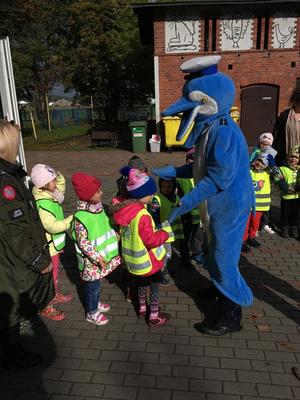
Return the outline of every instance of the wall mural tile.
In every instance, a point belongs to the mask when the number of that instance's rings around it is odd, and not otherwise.
[[[199,21],[194,17],[187,14],[183,15],[182,13],[178,14],[174,13],[175,14],[167,14],[165,18],[165,49],[166,53],[177,53],[198,52],[200,49],[200,42]]]
[[[291,48],[295,47],[296,41],[296,26],[297,18],[273,18],[272,31],[272,47],[275,49]]]
[[[220,18],[220,49],[223,51],[237,51],[248,50],[252,48],[253,46],[252,31],[253,33],[253,19],[247,19],[243,18],[237,19],[231,19],[230,17]]]

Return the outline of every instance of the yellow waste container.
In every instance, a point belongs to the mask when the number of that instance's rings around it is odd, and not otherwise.
[[[177,116],[173,117],[164,117],[163,120],[165,132],[165,143],[167,148],[170,149],[174,146],[183,146],[193,126],[190,129],[181,141],[176,141],[176,135],[177,135],[181,120],[181,118]]]
[[[239,110],[237,106],[232,106],[230,110],[230,115],[233,120],[237,123],[240,119],[240,115]]]

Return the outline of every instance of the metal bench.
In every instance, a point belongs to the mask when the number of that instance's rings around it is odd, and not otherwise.
[[[112,147],[117,147],[118,143],[118,137],[116,133],[111,131],[93,129],[90,131],[91,145],[93,147],[100,146],[104,144],[108,144]]]

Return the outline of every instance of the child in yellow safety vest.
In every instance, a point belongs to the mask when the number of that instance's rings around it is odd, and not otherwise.
[[[202,225],[200,219],[200,212],[198,207],[185,214],[181,216],[185,240],[182,244],[186,249],[185,253],[187,257],[186,264],[189,265],[189,258],[190,254],[193,261],[200,265],[204,264],[206,260],[203,250],[204,245],[203,238],[203,234]],[[194,178],[177,178],[177,193],[180,198],[189,193],[194,187]],[[195,147],[187,151],[186,156],[186,164],[193,164],[194,160]]]
[[[287,238],[290,236],[297,239],[299,238],[300,220],[300,184],[299,145],[290,151],[290,152],[287,158],[287,165],[279,167],[282,173],[282,178],[280,181],[276,182],[280,188],[281,192],[281,232],[283,237]]]
[[[250,155],[249,162],[250,160],[250,166],[254,160],[258,159],[262,155],[267,158],[269,163],[268,168],[274,181],[281,176],[280,169],[276,166],[274,156],[276,158],[277,152],[272,146],[274,138],[271,132],[263,132],[259,137],[259,141],[257,145],[253,149]],[[264,211],[261,218],[259,231],[264,231],[270,234],[275,234],[274,225],[271,221],[271,216],[270,211]]]
[[[259,247],[262,245],[256,240],[256,236],[260,225],[260,222],[263,212],[269,211],[271,202],[271,189],[270,172],[267,168],[269,164],[268,160],[270,156],[265,156],[262,154],[255,159],[251,165],[250,173],[252,178],[255,195],[255,210],[252,210],[249,216],[244,234],[242,248],[242,252],[249,252],[250,250],[249,245],[253,247]]]
[[[113,199],[111,204],[116,204],[118,201],[118,199],[123,199],[127,198],[127,192],[126,185],[129,177],[121,175],[116,182],[118,187],[118,191],[116,195]],[[135,155],[129,159],[128,164],[129,168],[134,168],[146,173],[147,173],[147,167],[144,161],[139,157]]]
[[[159,188],[159,192],[153,198],[151,202],[148,206],[148,210],[152,216],[155,223],[158,228],[160,227],[163,222],[167,220],[173,208],[179,206],[179,202],[180,200],[176,192],[176,179],[172,179],[168,180],[167,179],[159,178],[158,184]],[[179,218],[170,225],[174,234],[175,239],[179,245],[181,258],[183,262],[187,258],[186,253],[186,247],[184,244],[184,233],[181,218]],[[169,285],[170,279],[165,265],[163,272],[163,280],[159,283],[165,286]],[[172,250],[170,245],[168,251],[170,259]]]
[[[165,243],[175,239],[169,224],[167,222],[162,225],[161,229],[156,229],[153,219],[147,210],[146,205],[150,203],[157,190],[155,180],[144,172],[134,168],[125,167],[121,169],[122,175],[128,176],[128,181],[126,186],[129,199],[118,203],[113,208],[115,223],[120,226],[122,256],[133,281],[134,281],[138,291],[139,309],[139,317],[147,319],[150,326],[157,326],[165,324],[170,318],[169,314],[160,311],[159,304],[159,287],[158,285],[161,280],[161,271],[164,265],[164,260],[166,256]],[[148,286],[150,289],[150,312],[148,313],[146,298]]]
[[[136,297],[135,294],[135,288],[129,273],[126,269],[124,269],[122,279],[122,285],[124,294],[127,302],[132,302],[132,298]],[[128,194],[127,192],[126,185],[128,181],[128,176],[121,175],[116,182],[117,183],[118,191],[116,195],[111,202],[112,206],[128,198]],[[138,156],[134,155],[128,161],[128,167],[138,169],[139,171],[147,173],[147,167],[144,161]]]
[[[36,164],[32,169],[31,174],[31,178],[33,185],[33,194],[35,198],[41,221],[44,227],[49,245],[50,254],[52,259],[53,271],[52,269],[55,291],[55,296],[49,305],[45,309],[41,311],[40,315],[46,318],[58,321],[65,318],[65,314],[53,307],[53,304],[65,303],[71,301],[72,297],[70,294],[64,294],[59,291],[58,284],[58,275],[60,259],[60,254],[65,246],[65,240],[66,232],[70,227],[73,218],[72,214],[65,219],[62,207],[62,203],[64,199],[65,187],[65,180],[62,174],[56,171],[51,167],[45,164]]]
[[[100,302],[100,296],[101,278],[105,277],[121,264],[121,258],[119,254],[117,234],[112,228],[102,205],[102,199],[103,193],[101,189],[101,181],[97,178],[78,171],[72,177],[72,182],[74,190],[79,200],[77,204],[77,210],[74,215],[74,224],[72,234],[74,240],[80,274],[81,278],[84,282],[85,292],[85,301],[86,321],[99,325],[103,325],[107,324],[108,320],[104,314],[110,310],[110,305]]]

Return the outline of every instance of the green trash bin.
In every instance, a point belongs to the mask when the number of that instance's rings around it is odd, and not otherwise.
[[[147,121],[132,121],[129,125],[132,135],[132,140],[133,152],[137,153],[142,152],[146,152],[146,137],[147,125]]]

